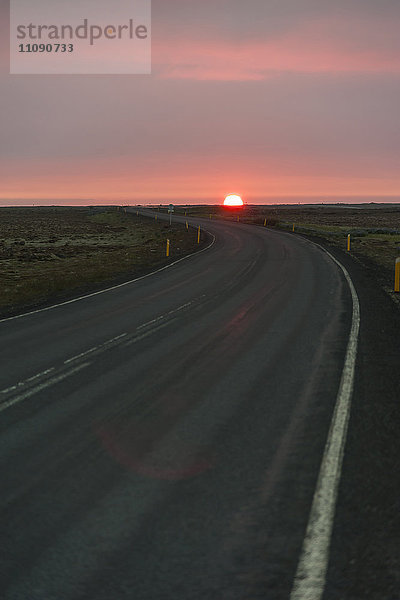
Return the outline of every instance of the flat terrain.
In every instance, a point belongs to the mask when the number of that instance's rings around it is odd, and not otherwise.
[[[2,345],[0,384],[0,528],[1,532],[0,595],[5,600],[122,600],[127,599],[248,600],[252,599],[289,600],[343,368],[352,312],[349,288],[336,264],[321,250],[302,237],[259,227],[209,220],[202,223],[216,238],[208,249],[139,281],[67,304],[0,322]],[[360,292],[361,328],[353,404],[323,600],[397,600],[400,586],[398,488],[399,425],[398,310],[380,288],[363,279],[363,270],[344,253],[344,259]]]
[[[347,249],[347,235],[351,234],[351,254],[371,271],[371,276],[389,292],[393,289],[395,259],[400,256],[400,206],[387,204],[362,204],[360,205],[313,205],[297,206],[293,205],[279,206],[246,206],[242,209],[225,209],[219,206],[203,206],[177,207],[178,212],[201,216],[216,219],[223,219],[235,222],[239,216],[240,222],[263,226],[265,218],[267,221],[267,227],[292,231],[295,224],[295,233],[321,239],[338,248]]]
[[[38,207],[34,208],[0,208],[0,315],[12,314],[18,311],[102,287],[106,284],[125,280],[172,261],[199,248],[197,244],[197,235],[193,228],[188,230],[182,225],[173,225],[144,218],[115,207],[102,209],[97,208]],[[169,261],[165,258],[167,237],[171,244]]]
[[[25,208],[0,208],[0,316],[5,316],[94,290],[135,277],[203,247],[205,238],[198,247],[195,229],[186,230],[183,224],[155,221],[155,215],[167,212],[165,206],[155,211],[153,219],[138,215],[136,209],[126,212],[123,207],[91,208],[47,207]],[[268,229],[281,229],[291,232],[295,224],[295,233],[323,240],[334,247],[346,249],[348,232],[351,236],[351,255],[369,269],[372,278],[391,294],[393,287],[395,259],[400,255],[400,207],[387,205],[335,206],[248,206],[238,210],[227,210],[220,206],[176,206],[175,216],[191,218],[199,217],[251,224],[263,226],[265,221]],[[165,256],[167,237],[171,241],[170,259]]]

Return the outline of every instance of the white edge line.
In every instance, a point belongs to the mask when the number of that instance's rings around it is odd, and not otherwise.
[[[193,252],[161,268],[129,281],[94,292],[56,304],[50,306],[5,318],[0,319],[0,323],[25,317],[34,314],[54,309],[55,308],[69,304],[91,297],[111,291],[131,284],[156,274],[173,266],[184,260],[185,260],[193,256],[197,256],[212,247],[215,242],[215,235],[207,230],[203,229],[205,231],[213,238],[209,245],[201,250]]]
[[[24,393],[14,397],[0,404],[0,412],[2,412],[8,408],[24,400],[48,387],[57,383],[63,380],[81,370],[91,364],[90,362],[86,362],[58,376],[52,378],[48,380],[42,384],[38,385]]]
[[[291,593],[290,600],[320,600],[324,591],[329,557],[329,552],[342,465],[351,405],[360,321],[360,309],[358,296],[352,281],[345,267],[332,255],[324,248],[318,244],[313,243],[325,252],[341,269],[348,283],[351,293],[353,306],[352,315],[352,322],[340,384],[329,432],[324,451],[305,536]]]

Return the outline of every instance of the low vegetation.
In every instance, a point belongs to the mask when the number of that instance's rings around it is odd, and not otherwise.
[[[0,208],[0,315],[4,316],[81,293],[101,288],[108,284],[124,281],[199,249],[196,231],[183,225],[142,217],[118,207],[81,207],[77,208],[59,207],[37,207],[33,208]],[[285,230],[297,234],[323,240],[346,251],[347,235],[351,234],[351,255],[373,270],[378,282],[388,291],[392,290],[395,258],[400,256],[400,207],[387,205],[337,206],[316,205],[294,206],[246,206],[240,209],[227,209],[221,206],[209,205],[205,206],[179,206],[174,209],[181,216],[221,219],[275,229]],[[171,244],[170,258],[165,257],[167,237]],[[166,212],[166,206],[158,208],[158,212]]]
[[[395,259],[400,256],[400,206],[387,204],[366,204],[362,205],[300,205],[246,206],[242,209],[226,209],[221,206],[186,207],[186,211],[191,215],[197,214],[207,218],[235,221],[239,218],[240,222],[262,226],[266,223],[267,227],[292,232],[295,226],[295,233],[321,239],[346,251],[348,233],[351,237],[351,255],[373,271],[378,282],[389,292],[393,289]]]
[[[7,315],[51,301],[104,287],[105,283],[111,283],[126,280],[174,260],[199,248],[197,244],[197,232],[192,229],[187,230],[183,225],[173,225],[139,216],[114,207],[102,209],[94,208],[37,207],[33,208],[0,208],[0,315]],[[166,239],[170,239],[171,249],[169,260],[166,256]]]

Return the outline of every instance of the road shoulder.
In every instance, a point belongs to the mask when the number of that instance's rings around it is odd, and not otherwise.
[[[375,279],[371,270],[333,246],[323,243],[318,239],[319,244],[326,247],[347,269],[355,286],[360,300],[361,318],[359,345],[353,399],[335,520],[326,588],[324,598],[347,600],[396,600],[400,586],[400,560],[398,551],[400,540],[400,504],[399,500],[400,480],[399,470],[400,454],[400,418],[399,403],[400,393],[399,346],[400,313],[396,305]]]

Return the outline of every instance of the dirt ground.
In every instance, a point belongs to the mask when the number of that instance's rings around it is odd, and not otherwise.
[[[197,244],[197,232],[182,225],[170,225],[132,214],[116,207],[103,209],[93,208],[44,207],[25,208],[0,208],[0,316],[4,316],[83,292],[104,287],[105,282],[116,282],[129,279],[153,268],[174,260],[199,248]],[[166,259],[166,239],[170,239],[170,258]]]

